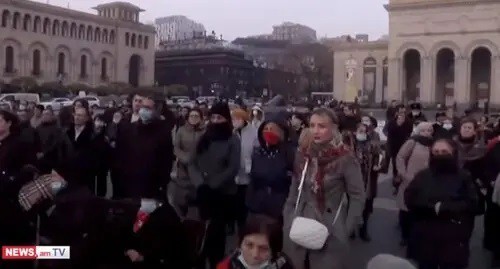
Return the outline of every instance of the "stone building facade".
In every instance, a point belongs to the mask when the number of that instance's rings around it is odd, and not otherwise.
[[[334,97],[338,100],[354,101],[356,97],[363,103],[380,103],[387,98],[388,46],[388,41],[375,41],[370,42],[340,43],[334,47],[334,78],[335,83],[334,90]]]
[[[500,37],[499,33],[500,25],[500,2],[488,0],[390,0],[386,7],[389,14],[388,63],[388,84],[387,93],[384,98],[390,100],[418,101],[431,104],[437,103],[448,104],[456,103],[460,105],[476,104],[480,107],[488,102],[492,105],[500,105]],[[345,80],[335,82],[335,89],[340,84],[344,84]]]
[[[104,85],[113,82],[125,82],[135,86],[150,85],[154,84],[154,45],[155,31],[154,27],[139,23],[140,8],[125,2],[115,2],[96,6],[97,15],[26,0],[1,0],[0,5],[0,79],[6,84],[19,77],[30,77],[35,79],[39,85],[50,82],[58,82],[64,84],[82,83],[92,87]]]

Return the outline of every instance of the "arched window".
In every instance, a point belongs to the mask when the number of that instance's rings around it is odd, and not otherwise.
[[[8,10],[3,10],[2,14],[2,18],[1,25],[3,27],[8,27],[8,22],[10,19],[10,11]]]
[[[25,14],[23,21],[23,29],[24,31],[28,31],[30,30],[31,20],[31,16],[29,14]]]
[[[44,20],[42,32],[44,33],[42,34],[49,34],[50,32],[50,27],[51,23],[49,18],[45,18]]]
[[[32,75],[37,76],[41,75],[40,74],[41,68],[41,55],[40,50],[36,49],[33,51],[32,68]]]
[[[148,49],[149,43],[149,38],[150,37],[146,36],[144,38],[144,49]]]
[[[65,74],[65,54],[62,52],[61,51],[58,55],[58,69],[57,67],[58,72],[58,76],[64,76]]]
[[[85,39],[85,27],[84,25],[80,25],[79,28],[78,35],[78,39]]]
[[[108,33],[107,29],[103,29],[102,38],[102,42],[104,43],[108,43]]]
[[[95,42],[100,42],[101,38],[101,33],[100,28],[97,27],[95,30],[94,39]]]
[[[15,12],[13,18],[13,23],[12,27],[15,29],[18,29],[20,23],[21,17],[20,13],[19,12]]]
[[[87,31],[87,41],[92,41],[93,29],[91,26],[88,26]]]
[[[85,79],[87,78],[87,57],[86,55],[82,55],[81,57],[80,66],[80,78]]]
[[[68,36],[69,31],[69,27],[68,22],[64,21],[62,24],[62,29],[61,33],[63,34],[60,34],[64,37]]]
[[[130,39],[130,35],[127,31],[127,33],[125,33],[125,45],[128,46],[129,46]]]
[[[70,30],[70,37],[73,38],[77,38],[77,27],[76,23],[73,22],[71,25]]]
[[[107,69],[107,60],[106,58],[102,58],[101,61],[101,79],[102,81],[106,81],[108,80]]]
[[[58,20],[54,20],[53,23],[52,31],[52,35],[56,36],[59,35],[60,31],[60,22]]]
[[[138,48],[142,48],[142,43],[143,39],[142,35],[138,35],[138,39],[137,44],[138,42],[137,46],[138,44]]]
[[[135,47],[136,45],[136,35],[134,34],[133,33],[131,37],[131,41],[130,44],[131,42],[131,47]]]
[[[34,20],[33,31],[34,32],[36,33],[40,31],[41,29],[41,18],[38,16],[36,16]]]
[[[5,49],[5,73],[14,73],[14,50],[12,46],[7,46]]]
[[[109,42],[110,44],[114,44],[115,42],[115,34],[114,30],[111,30],[110,33],[109,38]]]

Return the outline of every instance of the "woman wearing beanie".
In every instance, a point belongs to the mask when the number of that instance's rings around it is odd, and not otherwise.
[[[232,121],[234,129],[234,133],[240,138],[241,148],[241,159],[239,172],[235,179],[237,186],[237,193],[234,197],[234,217],[238,225],[238,229],[242,229],[246,219],[247,211],[245,200],[247,189],[250,179],[249,175],[252,167],[252,152],[258,143],[257,138],[257,129],[253,125],[249,123],[250,118],[248,113],[244,110],[239,108],[232,111]]]
[[[215,103],[210,110],[210,121],[196,148],[196,154],[191,169],[189,170],[190,178],[195,185],[199,186],[197,192],[199,207],[199,212],[202,218],[208,222],[206,239],[202,253],[202,265],[204,265],[203,258],[207,258],[211,268],[216,268],[216,265],[224,258],[226,235],[226,229],[225,229],[230,211],[231,197],[236,194],[237,188],[235,182],[235,178],[238,174],[240,168],[241,152],[241,145],[239,139],[233,132],[233,128],[229,106],[225,103]]]

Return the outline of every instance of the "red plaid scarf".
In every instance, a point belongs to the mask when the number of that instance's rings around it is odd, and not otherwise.
[[[29,211],[33,206],[44,200],[49,199],[53,199],[54,195],[52,192],[52,184],[57,182],[64,183],[66,182],[61,176],[56,173],[51,174],[43,175],[36,179],[24,185],[20,190],[18,196],[18,200],[21,206],[25,211]]]

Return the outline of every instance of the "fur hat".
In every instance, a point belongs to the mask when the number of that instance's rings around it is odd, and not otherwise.
[[[236,108],[238,109],[233,109],[231,113],[232,116],[243,120],[246,121],[248,121],[250,118],[248,113],[244,110],[240,108]]]
[[[212,106],[210,109],[210,115],[216,114],[220,115],[226,119],[226,120],[231,121],[231,115],[229,107],[227,103],[222,102],[218,102],[213,105]]]
[[[416,269],[416,267],[414,266],[408,261],[404,259],[388,254],[379,254],[371,259],[368,263],[366,269]]]

